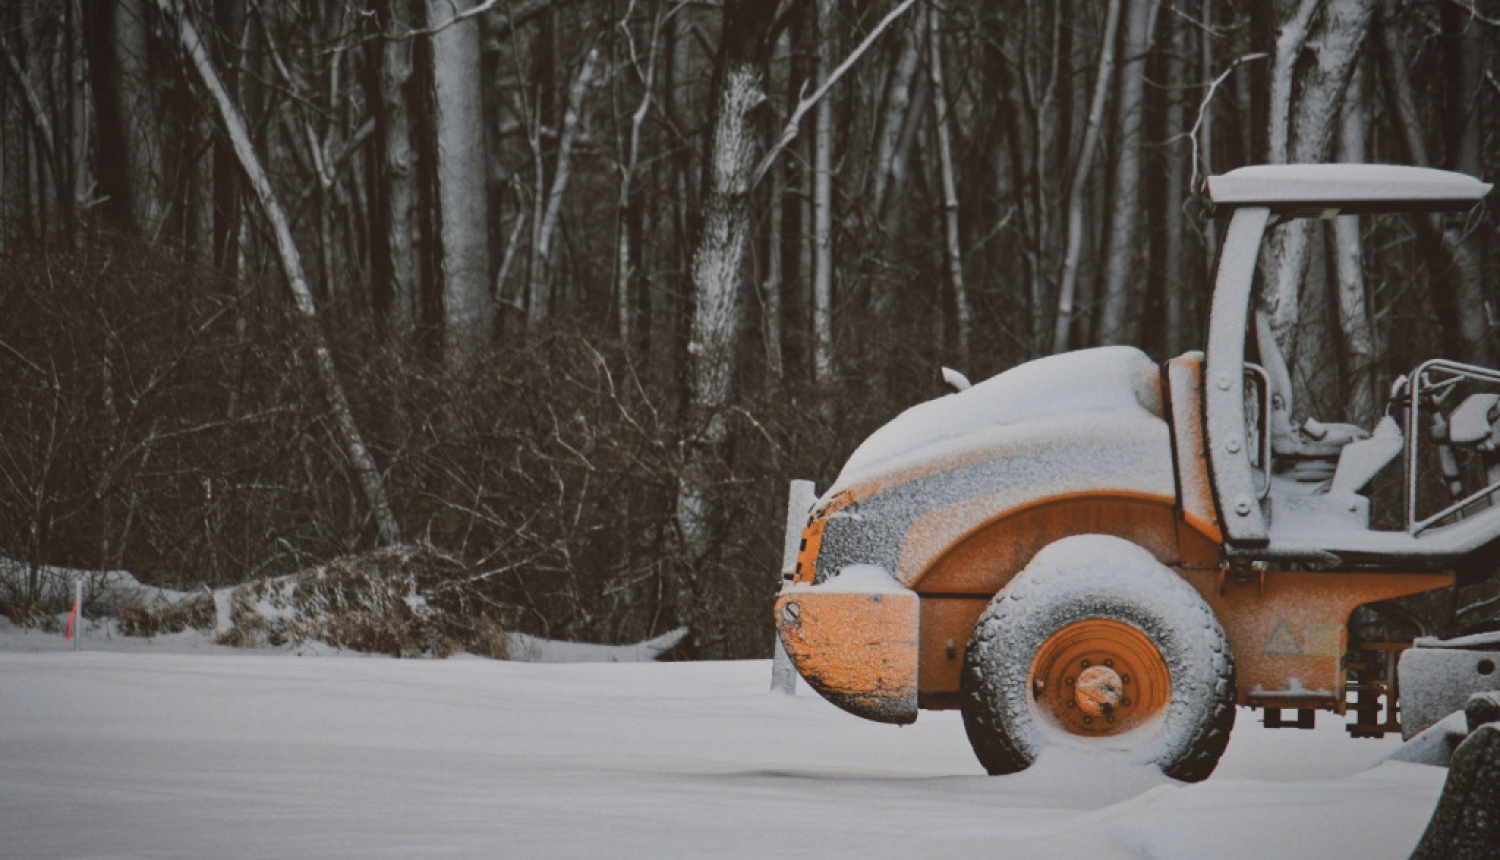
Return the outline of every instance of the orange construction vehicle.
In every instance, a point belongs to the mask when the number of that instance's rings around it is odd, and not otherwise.
[[[1228,216],[1216,269],[1206,348],[1157,364],[1133,347],[1107,347],[1039,358],[981,383],[909,409],[865,440],[801,522],[800,548],[773,610],[781,642],[799,673],[828,700],[865,719],[910,724],[922,709],[959,709],[979,761],[993,775],[1024,770],[1050,745],[1123,753],[1184,781],[1207,778],[1225,748],[1238,705],[1264,709],[1266,723],[1311,725],[1315,710],[1356,711],[1356,734],[1395,730],[1394,658],[1403,643],[1351,643],[1347,624],[1354,608],[1489,574],[1500,525],[1500,372],[1434,358],[1394,382],[1385,415],[1373,428],[1293,419],[1292,384],[1264,314],[1254,310],[1262,242],[1300,219],[1471,211],[1491,187],[1468,176],[1427,169],[1366,165],[1288,165],[1243,168],[1208,180],[1214,215]],[[1396,499],[1372,521],[1371,497]],[[1390,492],[1367,491],[1377,474]]]

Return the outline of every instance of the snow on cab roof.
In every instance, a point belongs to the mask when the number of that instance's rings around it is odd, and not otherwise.
[[[1208,194],[1215,208],[1265,206],[1280,214],[1330,215],[1345,213],[1463,209],[1482,201],[1492,186],[1464,174],[1428,168],[1370,164],[1290,164],[1243,167],[1208,179]]]

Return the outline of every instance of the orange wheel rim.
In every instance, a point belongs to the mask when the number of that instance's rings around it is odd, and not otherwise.
[[[1095,737],[1117,735],[1134,728],[1158,712],[1171,697],[1170,672],[1159,651],[1145,634],[1127,623],[1104,619],[1089,619],[1066,626],[1047,639],[1036,654],[1027,679],[1033,705],[1070,734]]]

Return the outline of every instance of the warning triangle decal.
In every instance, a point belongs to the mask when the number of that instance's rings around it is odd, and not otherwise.
[[[1268,656],[1302,656],[1304,652],[1286,619],[1282,618],[1276,624],[1262,649],[1262,654]]]

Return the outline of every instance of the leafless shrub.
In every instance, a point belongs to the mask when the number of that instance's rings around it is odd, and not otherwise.
[[[638,370],[629,348],[588,331],[557,327],[516,343],[498,345],[462,370],[451,370],[358,324],[331,331],[353,408],[384,474],[403,531],[427,548],[402,560],[369,556],[376,531],[334,436],[332,421],[277,296],[251,283],[229,291],[202,288],[211,279],[125,237],[102,233],[76,251],[0,258],[0,513],[0,554],[33,571],[60,564],[77,570],[130,570],[143,584],[182,591],[257,583],[233,598],[235,624],[219,634],[224,642],[283,644],[303,634],[250,610],[271,599],[278,577],[330,563],[323,581],[306,587],[343,625],[319,633],[351,646],[403,652],[442,652],[446,638],[482,653],[500,653],[506,631],[602,643],[639,641],[689,622],[694,639],[678,653],[706,657],[765,656],[772,636],[766,608],[776,583],[785,481],[792,476],[816,477],[825,486],[857,439],[913,401],[936,393],[935,358],[915,353],[898,331],[869,347],[899,357],[891,373],[868,373],[856,362],[836,393],[787,379],[777,385],[747,375],[728,416],[735,436],[714,491],[723,499],[715,552],[696,570],[683,570],[673,552],[673,502],[681,473],[679,381]],[[67,607],[71,596],[30,575],[4,579],[0,609],[36,624]],[[150,600],[90,587],[90,600],[110,599],[114,614],[133,603],[127,626],[147,633],[191,625]],[[405,617],[389,580],[399,569],[444,619],[468,619],[472,629],[428,629]],[[834,426],[811,419],[820,397],[842,397]],[[692,606],[677,606],[671,575],[693,579]]]

